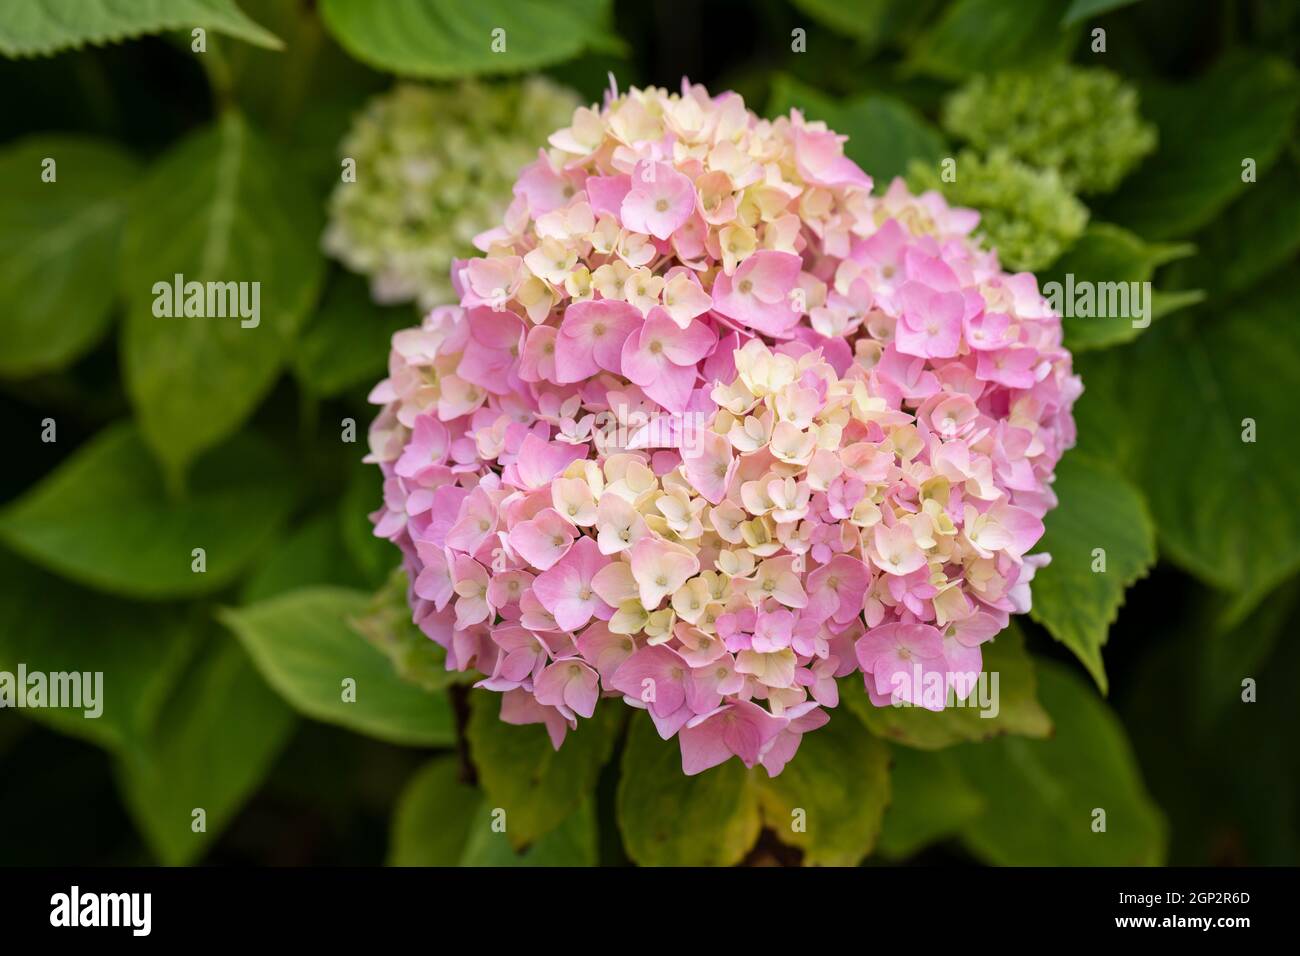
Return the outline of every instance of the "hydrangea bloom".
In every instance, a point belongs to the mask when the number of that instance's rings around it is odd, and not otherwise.
[[[1141,119],[1136,90],[1108,70],[1060,64],[1051,69],[1032,73],[1009,72],[975,78],[946,100],[943,113],[944,128],[983,152],[999,145],[1028,165],[1058,170],[1067,188],[1087,193],[1111,191],[1130,170],[1156,147],[1157,128]]]
[[[798,114],[760,121],[733,92],[716,96],[684,83],[680,94],[638,89],[578,111],[520,176],[503,223],[475,240],[483,254],[455,265],[460,304],[432,309],[420,326],[394,335],[389,375],[371,395],[383,408],[370,431],[371,455],[386,479],[375,531],[403,550],[416,624],[446,649],[448,668],[480,672],[479,686],[503,693],[502,720],[544,723],[557,747],[579,719],[621,701],[648,711],[663,738],[678,738],[685,773],[695,773],[733,757],[776,775],[839,699],[838,679],[857,672],[871,701],[938,708],[967,695],[981,667],[981,647],[1029,605],[1029,581],[1047,556],[1027,554],[1042,534],[1056,461],[1075,439],[1070,407],[1081,390],[1054,316],[1029,273],[1010,275],[970,237],[979,216],[896,182],[874,197],[870,178],[843,155],[842,137]]]
[[[577,104],[576,96],[540,77],[518,83],[487,85],[468,81],[448,88],[401,84],[371,100],[340,145],[341,156],[356,161],[356,181],[342,181],[335,189],[329,204],[330,219],[324,238],[325,251],[356,271],[370,276],[373,297],[384,304],[417,300],[423,309],[449,301],[454,293],[448,277],[452,259],[473,252],[472,237],[501,219],[518,169],[536,155],[537,144],[560,123],[566,122]]]
[[[979,209],[981,232],[1007,267],[1033,271],[1050,265],[1081,235],[1088,221],[1088,209],[1068,190],[1055,169],[1038,170],[1015,159],[1008,151],[999,147],[985,156],[965,149],[956,158],[956,181],[944,182],[937,168],[914,160],[907,173],[913,188],[941,191],[949,202]]]

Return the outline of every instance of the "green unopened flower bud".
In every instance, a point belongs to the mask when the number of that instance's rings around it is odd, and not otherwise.
[[[947,100],[941,119],[946,130],[984,152],[999,146],[1028,165],[1056,170],[1068,188],[1085,194],[1113,190],[1124,176],[1156,146],[1156,128],[1140,117],[1137,91],[1108,70],[1058,65],[1041,72],[1009,72],[975,78]]]
[[[1065,187],[1055,170],[1038,170],[1018,161],[1004,150],[995,150],[985,157],[966,149],[956,158],[956,181],[944,183],[937,168],[915,160],[909,168],[908,181],[914,191],[939,190],[951,205],[972,207],[982,214],[978,232],[989,246],[997,250],[1001,263],[1011,270],[1034,271],[1048,266],[1081,235],[1088,220],[1088,209]]]

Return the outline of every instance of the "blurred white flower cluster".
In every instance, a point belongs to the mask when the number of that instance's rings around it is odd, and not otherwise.
[[[340,145],[340,156],[355,162],[355,180],[348,176],[336,187],[329,203],[329,222],[323,240],[325,251],[354,271],[369,275],[373,299],[386,305],[416,300],[422,310],[454,299],[449,273],[453,259],[473,254],[472,237],[500,221],[519,170],[535,158],[550,131],[567,123],[578,103],[576,94],[543,78],[533,77],[519,83],[466,83],[437,87],[403,83],[370,101]]]

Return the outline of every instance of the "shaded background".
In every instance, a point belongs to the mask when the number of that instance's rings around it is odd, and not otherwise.
[[[1170,864],[1292,864],[1300,858],[1297,711],[1293,689],[1300,680],[1294,550],[1276,554],[1282,570],[1250,616],[1224,614],[1238,596],[1208,587],[1162,547],[1161,563],[1131,588],[1104,650],[1111,704],[1125,726],[1147,787],[1167,817]],[[684,74],[713,90],[736,89],[757,110],[769,101],[776,76],[792,77],[839,103],[865,92],[897,96],[933,122],[954,80],[908,70],[907,58],[950,6],[942,0],[860,4],[882,24],[876,35],[845,36],[813,13],[828,2],[617,2],[613,24],[626,52],[585,54],[542,71],[595,101],[613,70],[620,84],[676,86]],[[283,865],[384,862],[394,802],[430,751],[381,743],[339,728],[300,718],[198,862]],[[154,36],[32,60],[0,60],[0,86],[9,91],[0,130],[4,148],[29,134],[67,131],[112,139],[146,164],[214,116],[220,100],[184,37]],[[41,714],[0,711],[0,818],[10,822],[0,854],[3,864],[146,863],[158,860],[121,798],[121,756],[50,728]],[[241,7],[288,43],[285,54],[267,53],[211,33],[209,44],[249,66],[229,94],[286,150],[321,206],[336,175],[335,146],[366,97],[394,81],[344,55],[316,23],[312,3],[243,1]],[[214,608],[278,590],[276,555],[306,534],[352,543],[379,494],[375,477],[356,463],[363,447],[338,443],[334,421],[355,415],[362,433],[371,416],[364,383],[323,399],[285,373],[244,428],[268,436],[293,457],[297,481],[289,524],[227,588],[167,608],[209,622]],[[1290,3],[1146,0],[1086,19],[1108,30],[1108,53],[1094,60],[1142,88],[1197,79],[1232,50],[1294,62],[1300,45],[1300,5]],[[0,379],[0,427],[10,452],[0,473],[0,502],[13,502],[104,427],[130,416],[117,336],[111,334],[62,370]],[[0,594],[7,590],[0,650],[29,635],[95,640],[107,623],[83,590],[0,549]],[[321,582],[374,589],[384,580],[384,546],[343,547],[308,572]],[[1171,355],[1151,345],[1090,354],[1084,384],[1106,391],[1111,375],[1143,377]],[[1280,534],[1300,526],[1296,500],[1263,500],[1246,490],[1217,520],[1230,525],[1261,509]],[[613,822],[614,762],[598,784],[601,862],[626,863]],[[1300,235],[1294,222],[1273,222],[1281,252],[1260,285],[1294,276]],[[1258,387],[1294,397],[1300,358],[1294,334],[1277,332],[1287,378]],[[1032,652],[1079,669],[1072,655],[1035,622],[1022,622]],[[919,863],[980,862],[958,839],[946,839],[910,859]],[[1238,674],[1259,679],[1261,702],[1248,709],[1234,703]],[[790,861],[798,856],[764,836],[751,862]],[[195,661],[229,636],[204,622]],[[1295,169],[1294,108],[1279,162]],[[1071,47],[1075,63],[1089,64],[1088,36],[1079,31]],[[57,418],[58,443],[37,442],[41,419]],[[320,302],[348,279],[330,264]],[[1169,323],[1214,322],[1214,311],[1204,307]],[[794,28],[806,28],[809,55],[790,52]],[[1094,455],[1122,457],[1118,439],[1092,445]],[[1260,440],[1276,440],[1296,425],[1294,412]],[[1232,207],[1198,235],[1231,228]],[[380,335],[371,382],[383,374],[384,337]],[[1107,219],[1123,222],[1123,205],[1103,203]],[[1173,406],[1163,411],[1173,422],[1188,411]],[[1170,276],[1170,288],[1200,278]],[[1060,43],[1053,32],[1036,46]],[[1296,322],[1294,298],[1284,320]],[[1226,133],[1206,127],[1206,140]]]

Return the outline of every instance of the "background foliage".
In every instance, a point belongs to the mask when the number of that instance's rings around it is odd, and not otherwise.
[[[407,0],[379,5],[352,0],[81,0],[31,0],[0,7],[0,80],[10,93],[0,125],[0,421],[9,451],[0,489],[0,670],[103,670],[108,701],[98,722],[57,710],[0,711],[0,812],[13,826],[2,863],[362,863],[498,865],[951,862],[1006,864],[1296,863],[1300,858],[1300,752],[1294,747],[1300,646],[1291,640],[1300,589],[1300,473],[1294,439],[1300,378],[1300,153],[1296,138],[1300,6],[1263,0],[670,0]],[[496,719],[497,699],[444,672],[436,649],[406,622],[394,548],[370,537],[366,515],[379,501],[377,473],[361,464],[369,385],[384,374],[388,335],[416,314],[370,303],[364,281],[327,262],[319,248],[328,193],[339,172],[336,146],[366,98],[401,78],[436,81],[541,71],[594,102],[608,83],[676,85],[683,73],[771,114],[797,105],[852,137],[846,149],[880,184],[984,143],[949,98],[975,77],[1014,66],[1049,87],[1065,62],[1108,69],[1134,90],[1157,145],[1114,190],[1069,196],[1079,170],[1059,178],[1031,143],[1018,161],[1087,213],[1087,228],[1058,231],[1038,277],[1152,281],[1159,294],[1153,325],[1068,318],[1065,331],[1087,389],[1077,408],[1080,444],[1062,462],[1032,612],[988,650],[986,665],[1002,674],[1000,717],[873,709],[857,687],[777,780],[732,762],[690,779],[644,717],[605,706],[555,753],[540,726],[510,727]],[[256,276],[264,285],[259,335],[222,322],[155,319],[150,286],[177,271],[192,279]],[[1111,158],[1134,146],[1105,125],[1085,109],[1069,122]],[[57,189],[37,178],[44,156],[58,156]],[[985,189],[987,223],[1002,215],[1005,196]],[[357,679],[357,703],[339,701],[339,674]],[[509,808],[506,835],[488,826],[496,807]],[[807,811],[807,833],[789,833],[792,810]],[[194,26],[208,30],[206,53],[190,51]],[[339,440],[346,418],[357,420],[360,443]],[[508,51],[494,55],[488,35],[505,28]],[[1107,833],[1091,832],[1094,807],[1107,809]],[[192,548],[206,548],[206,573],[191,572]],[[1257,681],[1258,702],[1241,702],[1242,679]],[[206,808],[207,832],[191,831],[193,807]],[[1093,572],[1093,548],[1107,550],[1107,572]],[[1035,105],[1057,123],[1067,102]],[[57,442],[40,440],[46,418],[57,423]],[[1244,158],[1255,161],[1258,181],[1242,182]]]

